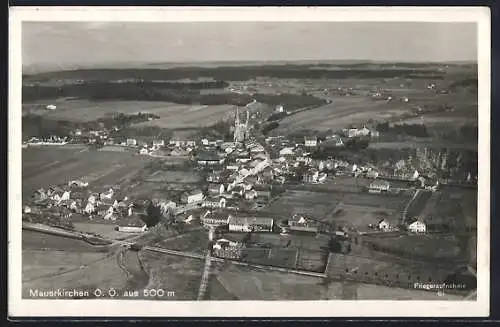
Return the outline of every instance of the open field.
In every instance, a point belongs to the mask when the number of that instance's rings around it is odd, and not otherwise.
[[[296,213],[306,215],[317,219],[321,219],[326,215],[333,210],[338,201],[335,195],[328,193],[324,193],[305,191],[288,190],[275,201],[271,203],[269,207],[265,208],[266,211],[275,213],[285,217],[289,217]]]
[[[380,249],[384,249],[392,253],[403,253],[407,256],[412,256],[435,260],[442,260],[451,262],[457,259],[461,253],[458,241],[453,236],[409,235],[408,236],[404,236],[389,238],[366,238],[365,242],[376,246]]]
[[[211,283],[216,285],[217,289],[221,294],[220,285],[225,289],[224,295],[230,294],[241,300],[281,300],[285,298],[289,300],[405,300],[460,300],[463,296],[448,294],[438,296],[437,292],[432,292],[414,289],[407,289],[352,282],[343,283],[335,281],[325,283],[317,278],[287,274],[278,272],[262,271],[228,265],[217,274]]]
[[[202,178],[198,172],[192,171],[177,171],[156,171],[144,179],[147,182],[170,183],[186,183],[184,184],[198,183],[202,181]]]
[[[88,252],[91,253],[104,253],[108,251],[103,247],[94,246],[82,240],[73,239],[54,235],[31,231],[23,230],[22,235],[22,246],[23,250],[37,250],[58,251],[62,251],[80,253]]]
[[[188,231],[185,233],[159,242],[156,246],[167,248],[172,250],[203,253],[207,248],[209,240],[208,237],[208,231],[201,228],[196,229]]]
[[[147,163],[153,159],[146,156],[139,156],[131,153],[123,152],[118,152],[110,153],[95,151],[87,151],[63,149],[56,147],[46,147],[40,148],[31,148],[23,149],[23,170],[22,174],[23,192],[23,198],[28,198],[33,192],[41,187],[46,187],[57,184],[64,184],[73,179],[80,179],[89,182],[89,188],[107,188],[127,181]]]
[[[325,193],[305,191],[291,191],[289,190],[264,210],[278,214],[284,217],[289,217],[295,213],[302,214],[314,218],[352,227],[366,227],[369,223],[374,223],[383,218],[396,225],[403,209],[410,197],[406,195],[379,195],[364,193]]]
[[[107,251],[105,247],[95,247],[82,241],[35,232],[23,231],[23,297],[29,296],[29,289],[45,290],[63,288],[69,289],[92,290],[97,287],[120,289],[126,285],[128,278],[118,264],[115,254]]]
[[[95,262],[102,260],[107,257],[105,253],[89,252],[73,252],[61,250],[54,250],[50,251],[46,250],[32,250],[23,250],[22,257],[23,262],[22,271],[22,276],[23,282],[28,282],[45,277],[56,276],[71,271],[76,270]]]
[[[359,282],[375,283],[379,283],[396,287],[406,287],[418,282],[423,283],[429,283],[444,282],[458,267],[450,264],[441,266],[437,266],[433,263],[429,263],[422,261],[409,261],[407,260],[395,263],[389,261],[376,259],[371,256],[346,255],[331,253],[326,273],[333,278],[337,278],[341,277],[350,278]]]
[[[309,110],[284,118],[281,122],[277,131],[290,131],[296,129],[302,129],[327,130],[331,129],[336,130],[342,129],[351,124],[363,123],[370,119],[377,120],[384,120],[410,111],[410,109],[405,109],[405,104],[399,102],[395,104],[384,101],[373,101],[368,97],[362,95],[356,96],[337,98],[330,103],[315,109]]]
[[[232,265],[228,265],[220,270],[215,277],[220,284],[231,294],[233,294],[240,300],[316,300],[321,299],[322,288],[320,279],[276,272],[251,269]]]
[[[172,300],[176,301],[183,300],[196,300],[203,271],[204,262],[200,260],[179,257],[149,252],[141,252],[140,257],[143,264],[150,277],[149,282],[146,288],[151,289],[162,289],[166,292],[175,292],[175,296],[158,298],[162,300]]]
[[[150,121],[139,124],[141,126],[157,126],[165,128],[173,128],[202,126],[211,124],[225,117],[232,112],[232,106],[228,105],[200,106],[176,104],[167,102],[145,101],[101,101],[97,102],[84,100],[75,100],[59,99],[55,101],[38,101],[32,104],[23,104],[23,112],[31,112],[49,118],[61,120],[78,121],[92,121],[105,116],[116,113],[135,114],[139,112],[155,114],[159,115],[160,119]],[[34,109],[41,105],[45,106],[49,104],[53,104],[57,106],[57,110]]]

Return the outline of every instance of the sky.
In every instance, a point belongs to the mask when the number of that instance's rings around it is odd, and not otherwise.
[[[103,22],[24,22],[22,26],[22,46],[23,66],[38,65],[100,65],[108,63],[139,62],[147,63],[164,62],[256,61],[333,60],[412,61],[462,61],[477,60],[477,28],[475,23],[383,22],[131,22],[125,23]]]

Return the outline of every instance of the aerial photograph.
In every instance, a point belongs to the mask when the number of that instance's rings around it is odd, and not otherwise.
[[[22,299],[111,299],[172,301],[401,300],[476,301],[478,174],[478,36],[476,23],[438,22],[22,22]]]

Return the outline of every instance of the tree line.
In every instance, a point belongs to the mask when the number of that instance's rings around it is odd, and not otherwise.
[[[131,69],[84,69],[36,74],[24,77],[24,82],[57,79],[75,79],[104,81],[125,79],[164,80],[197,79],[206,77],[224,81],[245,81],[261,77],[296,79],[314,79],[329,78],[334,79],[357,78],[395,78],[393,77],[420,79],[443,79],[444,73],[434,69],[408,68],[392,68],[376,69],[364,67],[337,67],[337,69],[323,69],[306,65],[255,65],[257,66],[221,67],[178,67],[167,69],[145,69],[141,68]]]

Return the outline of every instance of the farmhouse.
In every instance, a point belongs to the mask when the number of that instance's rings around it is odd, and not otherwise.
[[[221,177],[222,171],[212,171],[206,178],[206,179],[208,182],[217,183],[221,181],[222,179],[222,175]]]
[[[195,140],[190,140],[188,139],[184,140],[175,138],[169,141],[169,144],[178,147],[194,147],[196,144]]]
[[[344,144],[342,138],[338,135],[333,135],[329,137],[328,136],[327,140],[337,147],[343,146]]]
[[[319,177],[319,173],[318,170],[314,169],[313,169],[309,171],[305,173],[304,172],[303,179],[304,183],[312,183],[317,182]]]
[[[378,193],[385,192],[389,191],[390,187],[390,183],[387,181],[380,180],[376,180],[369,185],[368,191],[371,193]]]
[[[417,233],[425,233],[426,231],[426,224],[423,222],[419,220],[416,220],[407,226],[407,227],[410,232]]]
[[[244,197],[247,200],[252,200],[256,198],[257,196],[257,192],[254,190],[250,190],[245,192]]]
[[[223,238],[224,239],[218,239],[213,246],[213,249],[219,250],[231,248],[236,248],[242,246],[242,243],[238,242],[239,241],[234,241]]]
[[[380,231],[386,231],[390,230],[390,224],[384,219],[382,219],[379,221],[377,226]]]
[[[215,183],[210,183],[208,186],[208,194],[217,195],[224,193],[225,189],[224,185],[223,184]]]
[[[137,140],[135,139],[127,139],[126,141],[126,145],[129,146],[137,146]]]
[[[261,232],[272,232],[274,220],[272,218],[262,217],[235,217],[233,216],[228,218],[229,230],[235,232],[250,232],[254,231]]]
[[[223,197],[208,197],[203,200],[203,206],[209,208],[224,208],[226,205],[226,199]]]
[[[224,211],[214,211],[212,212],[210,211],[201,217],[201,223],[206,227],[211,227],[224,226],[228,224],[228,220],[231,216],[228,212]]]
[[[316,136],[305,136],[304,140],[305,138],[304,145],[307,147],[316,147],[318,143],[317,138]]]
[[[202,191],[198,189],[187,192],[185,192],[181,197],[181,201],[186,204],[188,204],[200,202],[202,201],[204,197]]]
[[[371,170],[366,173],[366,177],[369,178],[376,179],[379,175],[379,173],[378,172],[374,170]]]
[[[255,187],[254,190],[256,191],[257,197],[268,198],[270,198],[272,195],[270,188],[261,186],[259,187]]]
[[[165,146],[165,141],[163,140],[153,140],[152,142],[152,146],[155,148],[159,148]]]
[[[294,154],[294,149],[291,147],[287,147],[282,149],[279,151],[280,156],[289,156]]]
[[[319,230],[319,224],[314,220],[307,219],[302,216],[296,215],[295,215],[290,219],[288,221],[289,230],[293,231],[297,231],[308,232],[317,233]]]
[[[223,164],[225,160],[222,156],[213,151],[201,151],[201,152],[197,154],[196,159],[199,165],[216,165]]]
[[[145,222],[137,216],[133,216],[119,221],[117,224],[118,231],[122,232],[131,233],[141,233],[146,231],[147,230],[147,226]]]

